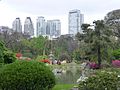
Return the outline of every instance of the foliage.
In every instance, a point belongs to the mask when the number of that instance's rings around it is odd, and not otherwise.
[[[55,79],[54,75],[50,69],[42,63],[33,61],[17,61],[11,64],[6,65],[1,69],[0,76],[1,76],[0,79],[0,89],[3,90],[49,90],[53,88],[55,84]]]
[[[80,61],[81,59],[80,51],[79,50],[75,50],[77,51],[74,51],[73,56],[74,60]]]
[[[109,49],[111,42],[111,38],[110,40],[111,33],[110,29],[106,26],[103,20],[98,20],[93,22],[94,26],[94,29],[91,29],[90,26],[92,26],[88,24],[84,24],[82,25],[83,33],[81,34],[79,33],[76,35],[77,39],[81,42],[79,43],[83,43],[84,44],[79,44],[83,46],[80,46],[80,48],[82,52],[83,53],[79,53],[83,56],[81,57],[88,57],[86,58],[93,60],[97,60],[98,62],[99,67],[101,65],[101,61],[103,60],[107,60],[108,58],[107,59],[108,55],[108,47]]]
[[[59,60],[62,61],[66,60],[67,62],[71,62],[71,59],[69,55],[65,53],[64,53],[59,56]]]
[[[3,42],[1,40],[0,43],[0,63],[3,63],[4,61],[4,51],[6,51],[7,50]]]
[[[44,53],[45,48],[46,44],[47,38],[42,37],[44,36],[38,36],[40,37],[35,37],[30,40],[30,46],[34,52],[36,52],[37,55],[43,55]]]
[[[120,59],[120,49],[116,49],[118,50],[114,50],[112,54],[113,58],[116,59]]]
[[[40,56],[41,55],[37,56],[36,60],[38,61],[46,59],[48,59],[48,56],[46,55],[42,55]]]
[[[106,14],[104,21],[105,19],[106,26],[107,24],[112,31],[113,35],[112,39],[114,40],[112,40],[113,44],[113,46],[114,49],[119,49],[120,45],[120,20],[119,22],[120,18],[120,9],[115,9],[117,10],[113,10],[107,13],[107,16]]]
[[[103,71],[96,72],[96,74],[89,77],[87,77],[89,78],[84,81],[81,81],[79,85],[79,89],[82,90],[87,90],[85,89],[90,90],[117,90],[117,89],[119,86],[118,87],[119,83],[119,78],[117,73],[113,71],[107,71],[101,70]]]
[[[6,50],[8,51],[4,51],[4,57],[3,55],[4,61],[4,63],[7,64],[12,63],[17,59],[15,55],[12,51]]]
[[[71,36],[67,35],[61,35],[60,37],[55,40],[52,40],[52,49],[55,56],[56,57],[58,58],[61,54],[65,53],[69,55],[71,59],[72,57],[72,55],[73,51],[77,49],[78,48],[77,41],[72,38]]]

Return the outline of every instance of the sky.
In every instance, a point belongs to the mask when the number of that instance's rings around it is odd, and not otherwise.
[[[120,9],[120,0],[0,0],[0,26],[10,26],[8,27],[12,28],[12,23],[15,19],[16,17],[20,17],[23,26],[25,19],[25,18],[30,16],[34,24],[35,30],[36,28],[36,20],[38,16],[42,16],[45,17],[46,20],[60,19],[61,21],[61,33],[63,34],[67,34],[68,32],[68,15],[69,11],[75,9],[79,9],[84,16],[84,23],[86,23],[93,24],[91,23],[95,20],[99,20],[104,19],[104,16],[109,12],[113,10]]]

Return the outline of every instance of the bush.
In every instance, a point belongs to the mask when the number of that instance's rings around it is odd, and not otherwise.
[[[116,49],[118,50],[114,50],[112,54],[114,59],[120,59],[120,49]]]
[[[50,69],[43,63],[32,61],[26,61],[22,60],[24,61],[17,61],[11,64],[6,65],[1,69],[0,74],[1,78],[0,76],[0,90],[49,90],[54,87],[55,83],[55,79],[54,75]]]
[[[115,67],[120,67],[120,60],[113,60],[112,62],[112,66]]]
[[[5,52],[7,50],[3,42],[0,40],[0,63],[3,63],[4,61],[4,57],[3,59],[4,54],[4,50]]]
[[[40,55],[42,56],[37,56],[36,60],[39,61],[44,59],[48,59],[49,58],[45,55]]]
[[[119,83],[119,78],[117,73],[116,72],[104,71],[100,71],[96,73],[97,74],[89,77],[87,77],[89,78],[84,81],[81,81],[79,85],[79,89],[82,90],[117,90],[117,89],[119,86],[118,87]]]
[[[7,64],[12,63],[17,59],[14,53],[10,51],[4,51],[4,58],[3,56],[4,60],[4,63]]]
[[[90,65],[90,69],[98,69],[99,68],[98,64],[94,63],[96,62],[91,62]]]

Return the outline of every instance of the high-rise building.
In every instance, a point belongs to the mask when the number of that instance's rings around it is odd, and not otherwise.
[[[19,17],[15,19],[12,24],[12,29],[17,32],[22,32],[22,27],[20,18]]]
[[[13,33],[13,29],[12,29],[7,26],[0,26],[0,33],[2,33],[7,32],[5,33],[9,34]]]
[[[34,29],[32,21],[30,17],[27,17],[24,23],[24,33],[30,35],[30,36],[34,36]]]
[[[55,37],[55,38],[60,36],[61,34],[61,24],[60,20],[48,20],[47,22],[46,29],[46,33],[48,36],[49,34],[51,38]]]
[[[37,19],[36,28],[37,31],[36,32],[37,36],[42,35],[46,35],[46,23],[44,17],[40,16],[42,17],[38,17]]]
[[[69,21],[68,19],[69,23],[69,34],[74,35],[78,34],[76,33],[78,32],[82,33],[81,25],[83,24],[84,20],[84,15],[80,13],[80,10],[72,10],[70,11],[69,12]]]

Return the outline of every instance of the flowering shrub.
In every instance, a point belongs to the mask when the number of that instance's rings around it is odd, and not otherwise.
[[[84,81],[81,81],[79,84],[79,89],[82,90],[118,90],[119,87],[120,89],[119,82],[119,78],[117,73],[113,71],[109,71],[101,70],[103,71],[99,71],[95,73],[95,75],[87,77],[89,78]]]
[[[112,63],[113,67],[120,67],[120,60],[113,60]]]
[[[20,58],[21,56],[22,58],[22,54],[20,53],[16,53],[16,56],[19,60]]]
[[[98,69],[99,68],[98,64],[94,63],[96,62],[92,62],[88,65],[90,65],[90,69]]]
[[[45,60],[41,60],[41,62],[48,63],[50,64],[50,61],[46,59]]]

